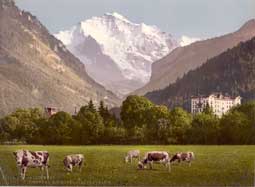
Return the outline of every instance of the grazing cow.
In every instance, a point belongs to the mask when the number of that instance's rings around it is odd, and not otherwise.
[[[43,171],[45,168],[46,172],[46,176],[48,180],[49,176],[48,171],[49,164],[48,166],[49,160],[49,153],[46,151],[36,151],[22,150],[18,150],[12,153],[14,154],[16,161],[17,167],[20,167],[21,171],[21,177],[24,181],[25,177],[26,171],[28,167],[33,168],[39,167]],[[43,177],[43,172],[42,174]]]
[[[165,165],[167,168],[168,166],[168,171],[170,172],[171,170],[169,154],[167,152],[163,151],[154,151],[146,153],[145,157],[144,157],[143,161],[139,161],[138,166],[139,169],[143,169],[146,168],[146,164],[149,164],[150,168],[151,170],[152,168],[152,166],[154,162],[157,163],[161,163]]]
[[[187,152],[183,153],[177,153],[171,158],[170,162],[174,162],[174,161],[178,160],[179,164],[181,161],[185,161],[189,163],[189,166],[191,166],[191,162],[195,157],[193,152]]]
[[[132,159],[134,158],[138,158],[136,159],[140,160],[140,151],[138,150],[131,150],[129,151],[128,151],[127,155],[125,157],[125,161],[126,163],[130,161],[132,164]]]
[[[75,166],[79,166],[79,170],[81,171],[83,164],[85,160],[84,159],[84,155],[82,154],[74,154],[72,155],[68,155],[64,158],[63,162],[66,169],[68,171],[72,172],[73,167]]]

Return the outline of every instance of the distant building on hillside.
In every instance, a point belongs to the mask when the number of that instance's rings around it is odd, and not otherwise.
[[[191,97],[191,113],[194,114],[202,112],[208,104],[211,107],[215,115],[219,116],[220,117],[224,114],[234,106],[241,104],[241,98],[240,96],[234,97],[222,95],[221,93],[216,93],[205,96],[199,96]]]
[[[55,114],[59,111],[57,107],[45,107],[45,112],[48,117],[49,117]]]

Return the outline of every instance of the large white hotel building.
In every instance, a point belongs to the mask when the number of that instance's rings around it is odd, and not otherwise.
[[[211,94],[208,96],[201,96],[191,97],[191,113],[194,114],[202,112],[208,104],[211,107],[214,113],[215,114],[220,117],[224,114],[230,109],[234,106],[241,104],[241,98],[240,96],[234,97],[226,96],[216,93],[218,94]]]

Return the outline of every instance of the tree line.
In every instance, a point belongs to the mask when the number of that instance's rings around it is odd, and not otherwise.
[[[23,109],[19,109],[11,114],[0,119],[0,143],[11,141],[20,142],[25,142],[29,144],[58,145],[79,145],[102,144],[255,144],[255,101],[250,101],[233,108],[221,118],[216,117],[209,106],[201,113],[192,116],[191,114],[179,107],[169,110],[166,106],[160,105],[156,105],[144,97],[140,96],[128,96],[121,106],[120,119],[111,113],[102,100],[98,109],[91,100],[87,105],[80,108],[79,112],[75,116],[68,113],[61,111],[47,118],[42,110],[38,108]]]

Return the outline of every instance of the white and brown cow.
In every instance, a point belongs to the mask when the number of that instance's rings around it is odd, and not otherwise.
[[[39,167],[42,171],[42,177],[43,175],[43,171],[45,168],[47,180],[49,177],[48,171],[49,163],[49,153],[46,151],[36,151],[22,150],[18,150],[12,153],[14,154],[16,161],[17,167],[19,167],[21,171],[21,177],[23,180],[25,179],[26,171],[28,167],[33,168]]]
[[[133,158],[137,158],[139,162],[140,158],[140,150],[131,150],[129,151],[128,151],[126,156],[125,157],[125,161],[126,163],[130,161],[132,163]]]
[[[139,169],[143,169],[147,167],[146,166],[148,163],[151,170],[152,168],[153,163],[159,163],[163,164],[167,167],[169,172],[171,171],[170,159],[169,154],[165,151],[150,151],[152,152],[147,152],[145,155],[144,159],[141,161],[139,161],[138,166]]]
[[[84,156],[83,154],[74,154],[72,155],[68,155],[64,158],[63,162],[66,170],[72,172],[73,167],[75,166],[79,166],[79,170],[81,171],[84,161],[85,161]]]
[[[193,152],[183,152],[185,153],[180,152],[182,153],[177,153],[174,155],[173,156],[170,161],[171,162],[173,162],[177,160],[179,164],[181,161],[185,161],[189,163],[189,166],[191,166],[191,161],[194,160],[195,157]]]

